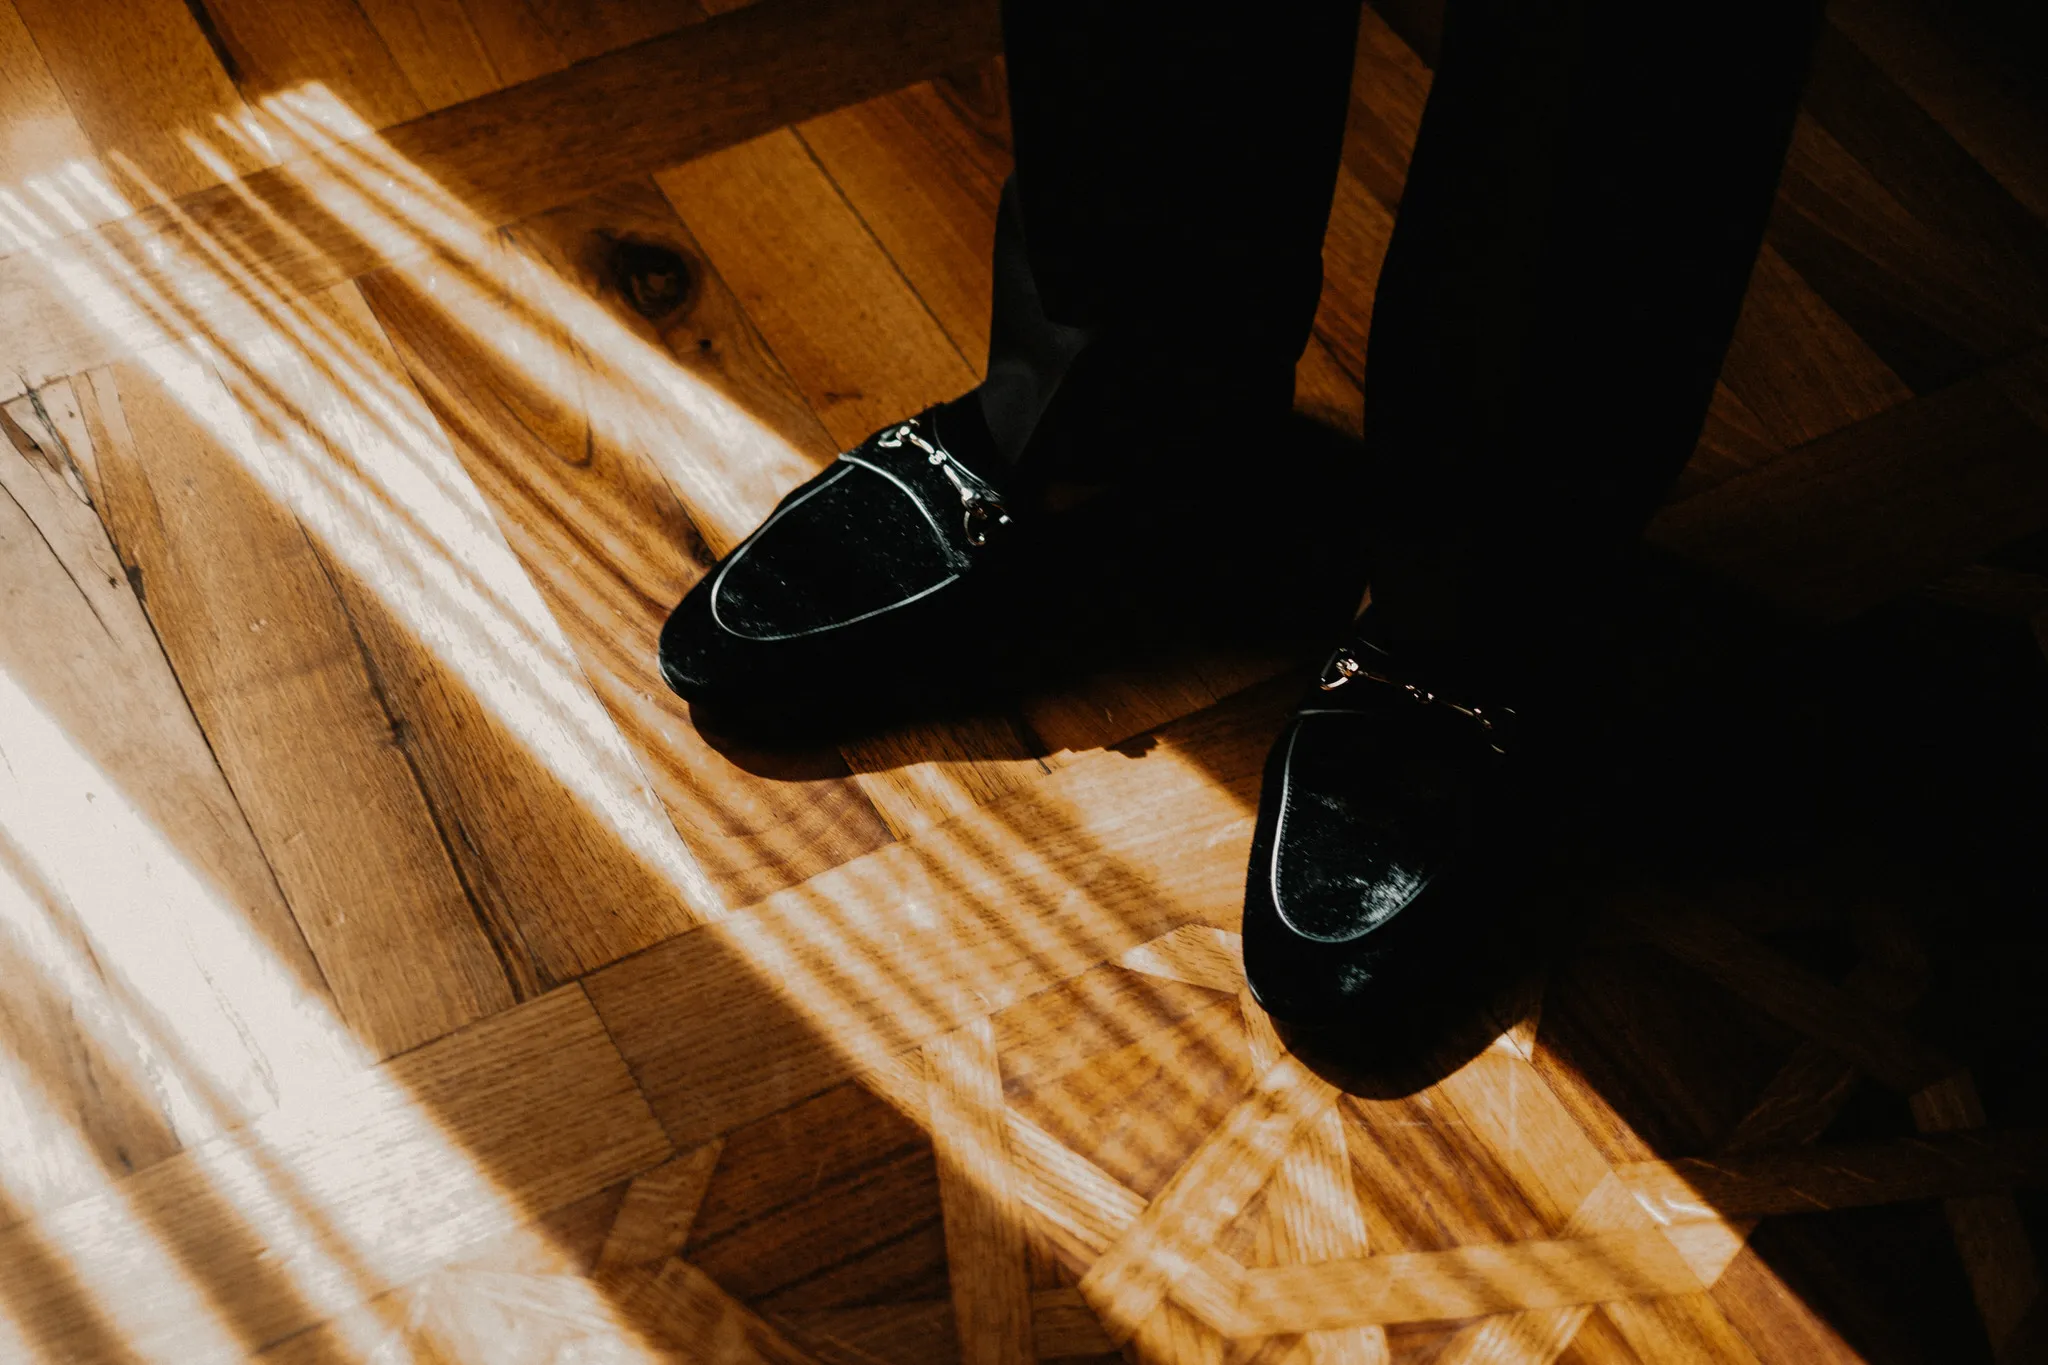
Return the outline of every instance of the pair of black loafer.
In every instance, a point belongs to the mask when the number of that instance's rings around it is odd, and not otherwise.
[[[1437,691],[1431,679],[1407,671],[1361,628],[1330,660],[1277,739],[1267,763],[1246,887],[1243,939],[1249,987],[1292,1042],[1364,1043],[1406,1035],[1449,1000],[1469,996],[1483,945],[1499,942],[1502,809],[1516,749],[1512,713]],[[667,681],[712,726],[768,738],[815,734],[832,722],[937,704],[960,678],[1003,667],[1034,577],[1027,569],[1042,513],[1010,506],[972,396],[882,429],[784,498],[762,525],[689,592],[662,632],[660,663]]]

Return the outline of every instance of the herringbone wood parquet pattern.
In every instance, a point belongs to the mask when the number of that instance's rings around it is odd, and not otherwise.
[[[2037,848],[2048,743],[2048,127],[2018,17],[1893,0],[1837,0],[1764,252],[1699,450],[1651,539],[1682,566],[1638,622],[1648,690],[1686,681],[1632,803],[1562,860],[1571,946],[1501,994],[1420,1073],[1347,1095],[1291,1058],[1242,989],[1235,916],[1260,762],[1303,660],[1232,636],[1140,649],[1021,702],[802,754],[751,753],[700,732],[650,668],[664,610],[791,485],[871,427],[973,384],[986,341],[987,245],[1009,150],[992,12],[915,0],[767,0],[739,9],[602,0],[325,0],[286,11],[238,0],[0,4],[0,1356],[0,1360],[361,1362],[812,1361],[1543,1362],[2040,1360],[2048,1343],[2034,1243],[2048,1158],[2040,1053]],[[1427,6],[1367,9],[1321,309],[1297,385],[1302,412],[1354,437],[1370,297],[1430,78]],[[1195,559],[1240,556],[1255,527],[1195,527]]]

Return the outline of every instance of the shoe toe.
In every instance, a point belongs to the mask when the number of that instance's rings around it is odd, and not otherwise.
[[[891,476],[852,459],[841,459],[789,495],[760,527],[689,591],[665,623],[658,646],[661,671],[670,688],[691,702],[722,708],[775,704],[787,693],[799,691],[827,654],[839,662],[836,671],[843,678],[862,651],[843,628],[886,618],[893,610],[930,595],[960,575],[959,556],[940,533],[925,505]]]
[[[1483,929],[1473,918],[1473,876],[1484,824],[1469,737],[1417,710],[1417,714],[1305,710],[1284,730],[1269,759],[1248,879],[1244,929],[1245,967],[1253,995],[1276,1020],[1301,1027],[1389,1028],[1444,986],[1444,975]]]
[[[716,627],[738,638],[763,643],[791,640],[838,629],[911,602],[956,578],[963,567],[923,503],[892,476],[854,460],[842,460],[791,497],[714,572],[708,606]]]

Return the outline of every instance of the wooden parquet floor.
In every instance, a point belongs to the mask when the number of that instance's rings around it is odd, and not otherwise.
[[[1648,676],[1685,681],[1629,797],[1569,860],[1570,947],[1495,1001],[1427,1073],[1347,1095],[1291,1059],[1242,992],[1235,922],[1260,760],[1307,661],[1290,649],[1217,642],[1126,658],[1022,702],[801,755],[744,752],[700,733],[651,668],[663,612],[794,483],[874,426],[971,386],[986,343],[987,247],[1009,146],[992,10],[929,0],[578,0],[0,0],[0,1121],[0,1361],[310,1365],[1093,1360],[1540,1365],[2048,1360],[2039,1258],[2048,1160],[2041,849],[2048,789],[2048,115],[2023,45],[1935,0],[1836,0],[1763,257],[1699,452],[1651,536],[1672,572],[1643,615]],[[1304,412],[1354,436],[1370,296],[1429,80],[1427,5],[1366,10],[1325,295],[1298,387]]]

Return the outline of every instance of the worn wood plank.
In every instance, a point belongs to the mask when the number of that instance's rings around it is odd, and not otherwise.
[[[10,984],[5,1059],[4,1192],[15,1209],[32,1213],[99,1184],[105,1172],[144,1169],[185,1145],[330,1085],[366,1064],[333,1018],[333,1000],[164,656],[110,542],[73,476],[9,417],[0,421],[0,858],[0,943]]]
[[[80,388],[87,428],[93,433],[103,515],[129,574],[144,586],[150,618],[348,1024],[376,1056],[398,1053],[512,1005],[516,997],[404,752],[325,567],[266,475],[269,458],[201,350],[167,345],[95,373]]]
[[[580,990],[568,989],[530,1003],[224,1135],[0,1237],[0,1262],[9,1291],[0,1319],[0,1346],[27,1359],[30,1341],[46,1344],[61,1358],[89,1308],[28,1267],[42,1245],[62,1256],[137,1357],[226,1362],[417,1278],[468,1248],[665,1159],[670,1149]]]
[[[284,497],[320,547],[391,709],[401,716],[431,803],[452,827],[450,841],[501,942],[524,944],[528,975],[552,985],[689,926],[719,908],[718,893],[701,863],[681,842],[619,730],[594,694],[572,648],[358,292],[348,286],[315,300],[269,336],[224,355],[223,378],[272,443]]]

